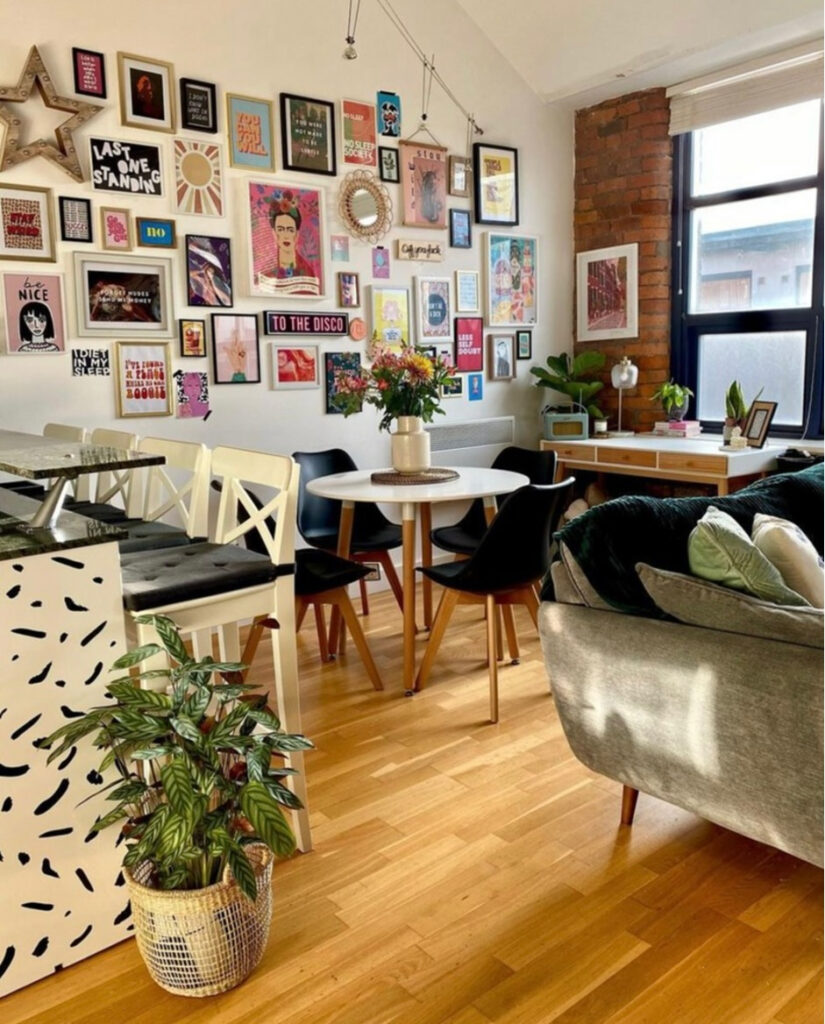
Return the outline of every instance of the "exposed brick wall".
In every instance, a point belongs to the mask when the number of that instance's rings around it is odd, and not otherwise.
[[[670,307],[672,163],[672,141],[668,134],[669,109],[663,88],[623,96],[577,112],[575,123],[575,189],[574,234],[575,252],[639,242],[639,337],[575,344],[576,352],[591,348],[605,353],[604,390],[596,398],[615,426],[619,396],[610,383],[610,368],[626,354],[639,368],[639,386],[623,396],[623,428],[648,431],[661,416],[657,404],[649,400],[659,384],[669,378],[670,352]]]

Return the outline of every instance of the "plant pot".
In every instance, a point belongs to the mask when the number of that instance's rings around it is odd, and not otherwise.
[[[147,886],[151,868],[147,862],[132,870],[124,869],[130,898],[138,948],[152,978],[162,988],[177,995],[196,997],[214,995],[235,987],[248,976],[261,960],[268,938],[272,907],[271,887],[272,853],[264,844],[253,844],[245,848],[256,877],[258,895],[254,902],[247,899],[227,869],[221,882],[199,890],[157,890]]]
[[[732,434],[733,428],[738,427],[743,428],[743,422],[730,417],[728,417],[724,420],[723,429],[723,444],[729,444]]]
[[[683,404],[671,406],[666,415],[667,420],[672,422],[683,420],[687,413],[689,405],[689,401],[687,399]]]
[[[431,462],[429,433],[423,429],[423,420],[417,416],[399,416],[396,421],[396,430],[391,436],[391,460],[393,469],[400,473],[411,475],[430,468]]]

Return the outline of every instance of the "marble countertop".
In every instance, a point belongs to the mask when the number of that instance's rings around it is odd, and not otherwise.
[[[37,435],[30,435],[14,431],[0,430],[0,470],[29,479],[39,479],[59,477],[73,478],[85,473],[132,467],[163,464],[165,460],[160,456],[105,446],[76,442],[63,442]]]
[[[28,524],[40,507],[40,502],[0,487],[0,560],[7,560],[50,552],[61,551],[115,541],[125,536],[124,530],[63,510],[54,526],[50,528],[34,528]]]

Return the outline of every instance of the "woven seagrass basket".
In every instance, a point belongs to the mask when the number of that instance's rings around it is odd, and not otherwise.
[[[156,890],[145,885],[150,875],[150,865],[144,864],[133,870],[124,869],[130,896],[138,948],[154,981],[165,990],[178,995],[196,997],[214,995],[235,987],[248,976],[261,960],[268,938],[272,907],[271,885],[272,853],[264,844],[252,844],[245,848],[256,876],[257,896],[254,902],[247,899],[227,869],[221,882],[199,890]]]

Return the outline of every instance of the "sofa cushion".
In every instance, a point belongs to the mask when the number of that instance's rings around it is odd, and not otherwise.
[[[756,512],[787,518],[798,525],[821,554],[823,547],[823,466],[817,465],[796,473],[780,474],[759,481],[728,497],[692,497],[673,499],[660,499],[642,496],[625,496],[595,507],[575,519],[556,534],[557,539],[564,542],[593,587],[612,608],[639,615],[656,616],[662,615],[643,587],[634,567],[640,561],[676,572],[688,573],[687,539],[694,526],[711,504],[729,513],[749,534]]]
[[[796,607],[779,605],[691,576],[659,569],[640,562],[636,568],[642,584],[651,598],[663,612],[682,623],[727,632],[758,637],[817,648],[823,648],[823,625],[825,619],[821,610],[803,606]]]
[[[754,518],[752,530],[752,540],[756,547],[779,571],[786,586],[800,594],[812,607],[823,608],[823,561],[812,544],[796,524],[781,518],[758,513]]]
[[[688,557],[690,569],[694,575],[781,605],[806,605],[810,603],[786,586],[778,569],[758,549],[747,534],[732,517],[714,506],[710,506],[691,532],[688,541]]]

